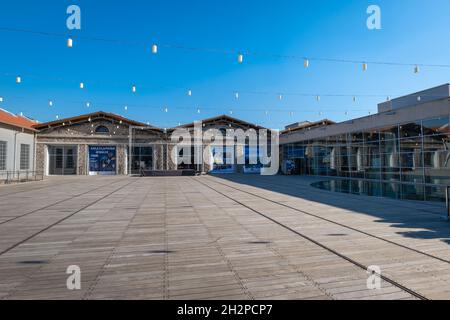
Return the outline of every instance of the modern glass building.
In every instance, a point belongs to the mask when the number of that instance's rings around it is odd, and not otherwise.
[[[283,171],[288,174],[298,174],[345,178],[318,183],[314,186],[326,189],[344,192],[418,200],[445,201],[445,189],[450,183],[450,85],[445,85],[379,104],[379,113],[374,115],[337,124],[331,124],[327,121],[303,125],[296,128],[289,127],[281,137]]]

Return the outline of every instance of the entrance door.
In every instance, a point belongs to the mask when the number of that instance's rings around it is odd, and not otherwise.
[[[49,146],[49,175],[76,175],[77,153],[77,146]]]
[[[132,148],[131,165],[131,174],[141,174],[142,171],[151,171],[153,168],[153,148],[146,146],[136,146]]]

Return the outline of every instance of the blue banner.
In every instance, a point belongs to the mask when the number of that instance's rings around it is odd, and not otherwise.
[[[89,146],[89,170],[90,174],[116,174],[116,146]]]

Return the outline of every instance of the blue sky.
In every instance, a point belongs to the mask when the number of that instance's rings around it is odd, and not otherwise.
[[[112,112],[162,127],[167,127],[232,111],[234,116],[272,128],[281,128],[288,123],[325,118],[341,121],[375,112],[377,103],[385,100],[387,95],[394,97],[449,82],[450,68],[422,67],[420,74],[414,74],[411,66],[369,65],[367,72],[362,72],[362,65],[315,61],[305,70],[301,56],[312,57],[433,64],[450,64],[450,2],[446,0],[402,0],[376,1],[350,0],[282,1],[268,0],[226,1],[196,0],[108,1],[104,0],[40,1],[5,0],[0,3],[0,28],[16,28],[74,36],[74,48],[67,48],[65,37],[50,36],[0,31],[0,94],[5,100],[0,106],[16,113],[20,112],[42,121],[101,110]],[[66,28],[66,7],[74,3],[81,7],[82,30],[72,32]],[[366,9],[371,4],[380,5],[382,12],[382,30],[368,30],[366,26]],[[219,52],[165,48],[164,44],[198,48],[210,48],[225,51],[259,53],[245,55],[243,64],[238,64],[236,55]],[[362,95],[380,95],[376,97],[359,97],[356,103],[349,97],[326,97],[327,94]],[[278,92],[321,95],[320,103],[312,96],[286,95],[279,101]],[[91,37],[120,40],[122,44],[82,39],[76,37]],[[151,43],[160,43],[158,55],[151,55]],[[15,82],[15,75],[21,75],[24,81],[19,86]],[[278,58],[273,55],[295,56],[300,58]],[[85,82],[86,89],[79,90],[79,81]],[[132,83],[137,85],[137,94],[131,92]],[[235,100],[234,91],[240,92],[240,100]],[[189,88],[194,93],[190,98],[186,93]],[[49,107],[48,100],[54,101],[53,107]],[[264,92],[268,94],[253,94],[249,92]]]

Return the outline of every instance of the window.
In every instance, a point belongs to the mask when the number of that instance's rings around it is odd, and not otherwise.
[[[30,145],[25,144],[21,144],[20,149],[20,170],[29,170],[30,166]]]
[[[96,133],[105,134],[109,134],[109,129],[105,126],[99,125],[101,126],[98,126],[95,130]]]
[[[5,141],[0,141],[0,170],[6,170],[6,166],[7,148],[7,142]]]

